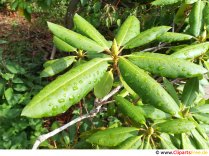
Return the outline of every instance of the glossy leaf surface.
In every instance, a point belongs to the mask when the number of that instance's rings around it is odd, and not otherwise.
[[[119,66],[120,72],[123,78],[128,85],[142,98],[143,103],[148,104],[150,104],[159,109],[170,114],[178,116],[179,107],[169,94],[163,89],[159,83],[158,83],[151,77],[141,69],[124,58],[120,58],[119,61]]]
[[[193,122],[185,119],[175,119],[173,120],[168,120],[164,122],[156,124],[157,125],[154,125],[155,130],[157,130],[157,131],[171,134],[175,134],[184,133],[189,131],[195,128],[196,127]]]
[[[67,56],[69,57],[64,57],[59,59],[53,60],[53,62],[45,64],[46,68],[41,72],[40,76],[43,77],[49,77],[57,74],[69,67],[73,62],[75,59],[75,57],[71,56]]]
[[[151,53],[147,52],[143,53],[137,52],[139,53],[133,53],[132,55],[128,55],[127,58],[133,63],[139,67],[151,73],[166,77],[172,78],[176,78],[180,77],[185,78],[201,76],[203,74],[207,72],[207,70],[201,66],[195,64],[185,60],[179,59],[174,58],[168,55],[156,53]]]
[[[72,52],[78,50],[74,47],[73,47],[62,40],[55,36],[53,38],[53,42],[56,47],[57,48],[62,51],[68,52]]]
[[[125,50],[126,49],[130,49],[140,46],[144,45],[153,41],[159,36],[168,31],[171,27],[167,26],[160,26],[158,27],[154,27],[143,32],[142,32],[135,37],[133,38],[124,45]]]
[[[76,29],[77,30],[88,37],[92,39],[105,49],[109,49],[109,44],[107,40],[105,39],[103,35],[99,33],[97,29],[82,17],[80,15],[76,14],[75,14],[73,19]]]
[[[99,44],[92,40],[80,34],[65,28],[59,25],[49,22],[48,21],[48,26],[52,33],[57,37],[68,44],[79,49],[88,51],[97,52],[101,52],[105,50],[104,47],[100,46]]]
[[[130,119],[137,123],[145,124],[145,119],[141,111],[139,110],[141,109],[137,109],[137,106],[135,106],[127,100],[122,97],[118,96],[116,98],[115,96],[116,103],[121,111],[122,111],[123,114],[129,117],[130,117]]]
[[[109,147],[117,146],[118,145],[130,137],[135,136],[137,134],[137,130],[139,129],[132,127],[119,127],[117,128],[111,128],[101,131],[99,131],[92,135],[87,139],[87,141],[93,144]]]
[[[117,33],[115,38],[119,47],[124,45],[125,44],[131,39],[138,35],[140,32],[140,23],[138,19],[134,16],[129,16],[122,25],[119,30],[118,33]]]
[[[114,82],[112,71],[109,71],[105,73],[101,79],[96,85],[94,88],[94,93],[97,98],[102,98],[110,92],[113,84],[113,80]]]
[[[69,71],[55,80],[49,84],[38,93],[23,110],[22,115],[23,116],[25,116],[33,118],[38,118],[52,116],[65,112],[69,107],[78,102],[91,91],[96,84],[101,78],[104,74],[107,69],[108,65],[106,60],[105,59],[101,59],[97,58],[99,59],[94,59],[88,62],[78,66]]]
[[[209,48],[209,42],[205,42],[205,43],[196,44],[194,45],[186,46],[186,47],[181,49],[177,51],[170,55],[176,58],[185,59],[193,59],[202,55],[206,53]]]

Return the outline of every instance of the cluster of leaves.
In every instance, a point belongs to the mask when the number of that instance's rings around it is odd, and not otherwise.
[[[83,18],[77,14],[73,18],[75,26],[74,32],[59,25],[48,22],[49,28],[54,35],[53,41],[57,48],[63,51],[70,52],[70,56],[44,63],[45,70],[41,73],[41,77],[46,77],[53,76],[68,68],[69,70],[48,85],[37,94],[23,110],[22,115],[33,118],[40,118],[44,117],[55,116],[64,112],[83,99],[86,99],[86,95],[94,89],[94,93],[97,98],[102,98],[109,93],[114,85],[122,84],[124,89],[114,97],[114,102],[108,105],[108,110],[112,116],[116,116],[120,119],[122,124],[118,124],[115,129],[111,126],[103,129],[99,128],[88,131],[81,134],[79,142],[75,147],[80,148],[88,144],[92,148],[147,149],[161,148],[170,149],[207,149],[209,145],[208,138],[208,101],[203,99],[202,84],[208,84],[207,78],[205,77],[208,72],[208,57],[207,52],[209,48],[209,44],[207,41],[207,29],[202,29],[202,25],[198,24],[200,17],[196,17],[196,11],[200,12],[197,8],[201,8],[202,12],[207,12],[207,2],[199,0],[195,1],[186,1],[193,5],[190,15],[188,29],[190,34],[171,32],[167,32],[172,28],[168,26],[159,26],[140,32],[140,21],[134,16],[129,16],[117,31],[113,41],[108,41],[88,22]],[[152,43],[159,41],[172,46],[166,51],[159,51],[162,53],[144,52],[132,52],[133,49]],[[209,24],[206,18],[209,14],[203,13],[200,15],[205,17],[203,22],[206,28]],[[157,0],[152,5],[165,4],[165,1]],[[205,8],[196,7],[201,4]],[[176,42],[181,45],[175,46]],[[182,81],[187,83],[182,85]],[[162,84],[158,83],[163,80]],[[173,82],[177,81],[174,86]]]
[[[34,9],[37,10],[37,8],[42,8],[40,9],[45,10],[50,8],[55,4],[59,4],[60,2],[61,1],[53,0],[1,0],[0,3],[2,5],[8,4],[10,6],[11,10],[16,11],[18,11],[20,15],[23,15],[26,19],[30,21],[31,19],[31,15],[34,11]],[[65,4],[66,3],[68,2],[64,0]],[[63,2],[62,0],[61,2]]]
[[[0,131],[1,135],[0,140],[0,149],[22,149],[31,148],[36,138],[41,134],[48,131],[44,128],[43,129],[43,124],[42,120],[38,119],[30,119],[22,117],[20,115],[23,108],[31,99],[31,97],[35,95],[42,87],[40,79],[34,78],[29,74],[27,74],[26,69],[22,67],[13,61],[9,60],[4,60],[2,57],[3,49],[0,48],[0,56],[1,54],[0,61],[0,97],[1,95],[0,104]],[[0,44],[7,44],[7,42],[3,40],[0,40]]]

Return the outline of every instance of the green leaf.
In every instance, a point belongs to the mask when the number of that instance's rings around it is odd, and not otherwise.
[[[175,42],[189,40],[193,38],[193,36],[185,34],[179,33],[169,32],[165,32],[164,34],[158,37],[157,38],[158,41],[163,42],[170,42],[168,43]]]
[[[58,78],[49,84],[40,91],[30,102],[23,110],[22,114],[20,115],[34,118],[38,118],[50,116],[54,116],[61,113],[65,112],[69,107],[77,103],[93,89],[95,85],[101,78],[104,74],[107,69],[108,65],[107,63],[107,59],[101,59],[97,58],[99,59],[94,59],[86,63],[80,65],[74,68],[63,75],[58,77]]]
[[[53,42],[56,47],[57,48],[62,51],[68,52],[72,52],[78,50],[74,47],[73,47],[67,43],[55,36],[53,38]]]
[[[109,49],[109,45],[108,41],[104,38],[104,36],[99,33],[98,30],[87,21],[82,17],[77,14],[76,13],[73,19],[76,29],[77,30],[88,37],[92,39],[105,49]]]
[[[59,25],[49,22],[48,21],[48,26],[52,33],[57,37],[68,44],[79,49],[88,51],[97,52],[101,52],[105,50],[104,48],[94,41],[82,35],[70,30],[63,27]]]
[[[120,75],[120,80],[122,84],[126,91],[134,97],[134,99],[138,98],[138,96],[128,85],[123,79]]]
[[[209,117],[209,114],[199,113],[197,114],[192,114],[195,118],[197,121],[202,122],[206,124],[209,124],[209,119],[208,121]]]
[[[207,124],[200,124],[200,126],[204,129],[207,134],[209,134],[209,125]]]
[[[69,57],[65,57],[58,59],[54,60],[44,64],[45,68],[40,74],[41,77],[48,77],[53,76],[59,73],[67,68],[74,62],[75,58],[74,56],[67,56]]]
[[[199,148],[197,149],[208,149],[209,147],[207,144],[206,140],[202,137],[196,129],[192,129],[194,130],[191,130],[191,133],[194,138],[196,146]]]
[[[195,58],[200,56],[206,53],[209,48],[209,42],[204,42],[206,43],[202,43],[193,45],[187,46],[177,51],[170,55],[176,58],[185,59],[195,59]]]
[[[193,122],[186,119],[174,119],[172,120],[168,120],[164,122],[156,124],[155,126],[154,124],[154,129],[157,131],[171,134],[175,134],[184,133],[189,131],[195,128],[196,127],[194,123]]]
[[[152,149],[152,147],[150,143],[150,135],[149,135],[145,137],[143,149]]]
[[[131,137],[130,137],[116,147],[116,149],[138,149],[141,144],[141,136],[133,136]]]
[[[140,108],[146,118],[149,118],[153,120],[157,120],[171,118],[171,115],[168,114],[150,105],[144,105],[140,106],[136,106]]]
[[[205,73],[207,72],[207,70],[201,66],[195,64],[185,60],[174,58],[168,55],[156,53],[152,53],[146,52],[145,53],[141,52],[137,52],[130,55],[126,56],[130,61],[139,67],[151,73],[166,77],[173,78],[178,78],[180,77],[185,78],[201,76]]]
[[[195,126],[196,124],[196,129],[199,133],[204,139],[208,140],[208,137],[205,131],[193,117],[189,117],[188,119],[193,122],[194,122]]]
[[[191,12],[189,16],[189,20],[190,28],[189,30],[191,34],[192,35],[196,37],[198,37],[200,35],[201,31],[203,25],[201,24],[203,23],[202,20],[203,14],[204,2],[200,0],[198,0],[193,6]]]
[[[174,19],[174,23],[178,25],[180,25],[184,23],[187,16],[185,13],[186,11],[190,9],[191,5],[183,3],[182,3],[175,15]]]
[[[136,36],[140,33],[140,23],[138,19],[134,16],[129,16],[122,25],[119,30],[115,37],[116,41],[117,41],[118,47],[122,46],[128,42],[128,41]]]
[[[116,103],[123,114],[127,116],[136,123],[145,124],[145,119],[140,109],[138,109],[138,107],[133,105],[133,104],[128,101],[122,97],[118,96],[115,97]]]
[[[9,41],[3,40],[0,39],[0,44],[7,44],[8,42]]]
[[[195,113],[209,113],[209,104],[204,104],[204,105],[193,107],[190,109],[190,112]]]
[[[8,103],[8,104],[12,105],[16,104],[17,100],[16,96],[14,94],[14,90],[12,88],[8,88],[4,93],[6,99]]]
[[[8,70],[9,71],[13,74],[24,74],[26,72],[24,68],[23,68],[17,64],[13,62],[9,61],[6,63],[6,67]]]
[[[119,66],[120,72],[123,78],[128,85],[142,98],[143,103],[145,103],[150,104],[159,109],[175,116],[179,116],[178,114],[179,108],[175,101],[172,98],[161,86],[159,83],[158,83],[151,77],[141,69],[136,66],[124,58],[121,57],[119,60]]]
[[[102,98],[110,92],[113,85],[113,80],[114,82],[113,75],[112,71],[108,71],[108,73],[107,71],[96,85],[94,88],[94,93],[97,98]]]
[[[138,129],[133,127],[120,127],[116,128],[110,128],[105,130],[99,131],[90,136],[87,140],[87,142],[91,142],[90,143],[102,146],[109,147],[117,146],[118,145],[130,137],[137,135],[137,133]]]
[[[198,78],[193,78],[189,80],[188,80],[184,87],[184,90],[183,91],[181,100],[182,102],[185,106],[189,106],[193,105],[194,102],[196,98],[198,93],[199,93],[199,82]]]
[[[161,140],[160,138],[161,142],[160,140],[163,149],[177,149],[173,143],[172,142],[169,135],[165,133],[161,133],[163,134],[160,134]]]
[[[195,145],[186,133],[182,133],[181,136],[182,145],[182,149],[196,149]]]
[[[21,92],[23,92],[28,90],[28,87],[26,85],[22,84],[15,84],[14,86],[14,90]]]
[[[168,92],[178,105],[180,106],[180,102],[176,91],[172,83],[165,78],[163,78],[163,83],[167,92]]]
[[[180,2],[184,1],[182,0],[156,0],[154,1],[150,4],[158,6],[159,4],[159,6],[168,5],[174,4]]]
[[[204,22],[206,26],[207,31],[209,32],[209,3],[206,3],[206,4],[203,11],[203,16]]]
[[[153,41],[158,37],[168,31],[171,27],[167,26],[157,26],[159,27],[154,27],[143,32],[139,34],[135,37],[133,38],[124,45],[125,50],[126,49],[130,49],[140,46],[144,45]]]

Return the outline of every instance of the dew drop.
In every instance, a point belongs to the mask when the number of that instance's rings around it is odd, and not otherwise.
[[[65,99],[59,99],[58,102],[61,103],[65,102]]]
[[[78,90],[78,86],[74,86],[73,89],[73,91]]]

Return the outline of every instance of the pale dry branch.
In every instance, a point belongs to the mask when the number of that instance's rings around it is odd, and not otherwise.
[[[101,109],[102,105],[106,104],[110,102],[114,102],[112,101],[106,101],[109,99],[119,91],[122,87],[123,86],[119,86],[117,87],[110,92],[110,93],[100,100],[98,99],[96,104],[96,108],[92,110],[88,113],[77,118],[62,126],[46,134],[44,134],[38,137],[38,138],[35,142],[32,149],[38,149],[39,145],[46,140],[51,137],[57,134],[66,129],[72,125],[76,124],[76,123],[81,121],[87,118],[91,118],[97,115],[97,113],[99,113]]]

